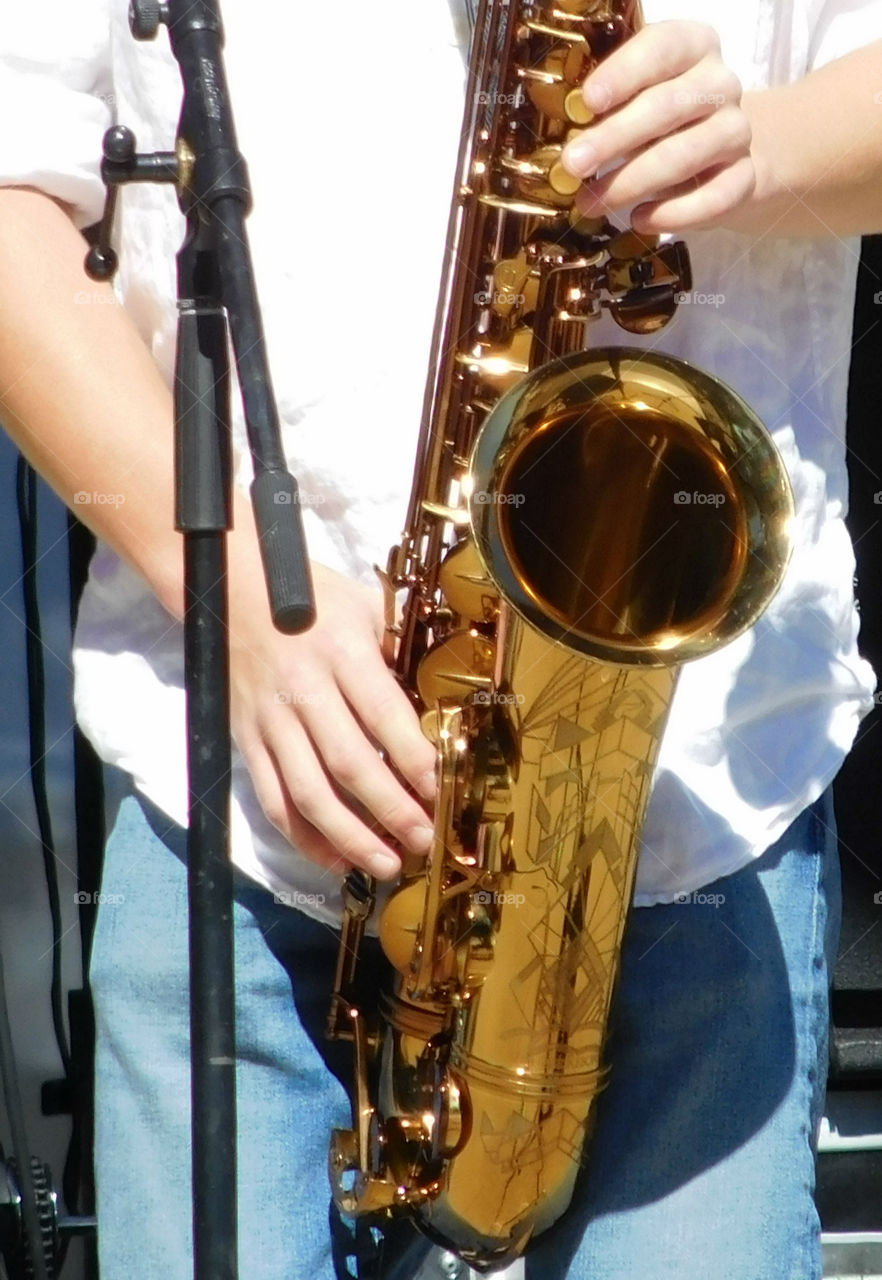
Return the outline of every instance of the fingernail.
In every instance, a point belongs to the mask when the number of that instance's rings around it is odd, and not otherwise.
[[[610,89],[604,84],[595,82],[584,86],[582,92],[585,103],[592,111],[599,112],[606,110],[611,101],[612,95]]]
[[[422,775],[417,784],[417,791],[423,798],[429,800],[433,799],[436,793],[436,780],[434,768]]]
[[[401,868],[399,859],[384,851],[377,851],[366,859],[368,872],[379,879],[384,880],[390,879],[399,874]]]
[[[432,843],[434,836],[434,832],[432,827],[425,825],[419,825],[408,832],[406,839],[408,846],[416,853],[423,853],[428,851]]]
[[[561,160],[565,167],[576,176],[583,176],[595,172],[597,167],[596,153],[595,146],[583,135],[581,135],[567,144],[562,153]]]

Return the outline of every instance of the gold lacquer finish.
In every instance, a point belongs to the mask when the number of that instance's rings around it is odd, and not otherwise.
[[[473,46],[458,178],[412,495],[404,534],[381,577],[387,594],[388,650],[439,754],[435,838],[427,864],[413,862],[380,914],[380,940],[397,976],[377,1026],[369,1025],[354,994],[358,946],[373,904],[373,885],[360,875],[349,876],[330,1034],[353,1041],[356,1071],[352,1128],[333,1135],[329,1166],[335,1198],[346,1213],[409,1212],[424,1230],[482,1270],[506,1264],[565,1211],[607,1071],[603,1050],[651,777],[680,664],[719,648],[754,622],[779,584],[788,560],[792,498],[782,464],[762,424],[729,388],[679,360],[623,348],[586,349],[590,323],[606,308],[625,331],[648,335],[667,324],[690,281],[687,251],[573,213],[574,185],[559,164],[570,129],[589,122],[577,88],[595,63],[638,28],[639,6],[598,0],[482,1]],[[394,623],[398,592],[404,593],[402,621]]]

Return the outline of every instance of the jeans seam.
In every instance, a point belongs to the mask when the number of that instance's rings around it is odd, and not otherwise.
[[[827,982],[819,982],[819,975],[825,972],[826,935],[829,904],[823,891],[829,859],[835,852],[828,847],[832,827],[826,818],[829,808],[826,793],[811,806],[810,814],[814,873],[809,971],[811,976],[810,1000],[807,1020],[810,1036],[797,1036],[797,1044],[818,1046],[817,1054],[797,1083],[805,1093],[809,1122],[803,1134],[810,1159],[811,1175],[805,1189],[806,1229],[800,1233],[800,1257],[795,1263],[790,1280],[820,1280],[820,1223],[814,1199],[816,1181],[814,1170],[817,1132],[823,1108],[823,1092],[822,1079],[826,1077],[825,1061],[828,1038],[828,1009],[826,991]]]

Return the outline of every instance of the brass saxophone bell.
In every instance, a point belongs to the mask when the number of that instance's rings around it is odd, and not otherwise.
[[[674,666],[721,647],[755,622],[778,587],[790,556],[793,498],[778,452],[758,416],[729,387],[704,372],[666,355],[618,348],[598,348],[544,364],[502,397],[485,421],[475,443],[470,464],[470,513],[474,539],[486,572],[512,607],[548,638],[604,662]]]

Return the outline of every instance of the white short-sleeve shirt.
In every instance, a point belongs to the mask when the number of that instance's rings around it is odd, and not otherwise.
[[[464,90],[462,0],[419,0],[419,51],[412,50],[415,0],[386,0],[379,12],[354,0],[337,0],[332,31],[323,6],[280,5],[274,0],[224,0],[227,66],[241,147],[249,164],[255,200],[250,233],[287,450],[303,492],[311,556],[364,582],[398,536],[409,489]],[[844,425],[858,241],[759,238],[717,231],[688,235],[697,295],[723,300],[681,306],[673,324],[645,343],[685,358],[732,384],[769,425],[790,472],[797,501],[797,546],[781,591],[753,631],[683,671],[660,754],[638,872],[637,903],[665,902],[742,866],[763,852],[834,776],[871,701],[875,678],[857,654],[852,552],[843,521],[846,505]],[[125,0],[43,0],[13,7],[0,30],[0,182],[38,186],[74,206],[80,226],[97,219],[104,194],[97,173],[102,131],[114,119],[133,127],[141,150],[173,145],[181,84],[165,38],[139,45],[128,35]],[[144,793],[180,824],[186,820],[182,634],[140,580],[106,548],[100,548],[82,604],[75,649],[77,715],[103,758],[127,770]],[[647,21],[685,17],[713,23],[720,32],[724,55],[750,91],[783,84],[882,35],[882,1],[645,0]],[[138,186],[124,192],[119,292],[170,382],[174,355],[174,260],[183,228],[172,191]],[[237,756],[232,811],[233,860],[251,878],[329,920],[336,913],[336,884],[291,848],[265,820]],[[623,336],[604,320],[590,336],[599,344]]]

